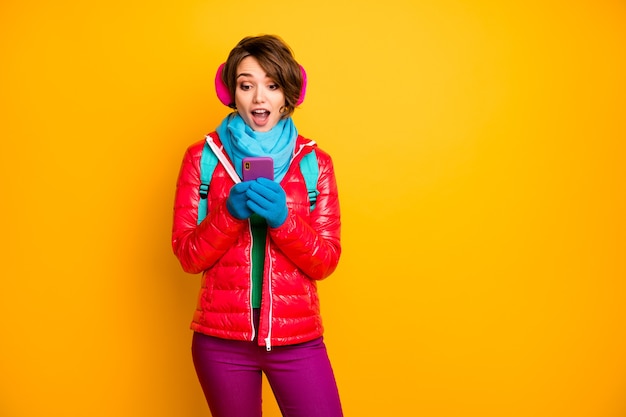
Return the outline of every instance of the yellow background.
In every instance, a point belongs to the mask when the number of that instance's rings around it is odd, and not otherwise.
[[[145,1],[8,0],[0,5],[0,159],[2,248],[0,270],[0,416],[205,417],[208,413],[190,361],[190,324],[199,278],[183,273],[170,250],[171,207],[178,169],[185,147],[213,129],[228,111],[216,99],[212,84],[215,69],[244,35],[277,33],[291,45],[310,76],[308,97],[294,117],[301,133],[318,141],[334,158],[341,193],[344,255],[336,273],[320,285],[327,340],[347,416],[508,416],[618,417],[626,415],[626,195],[626,4],[622,1],[372,1]],[[264,403],[267,417],[280,415],[269,392]]]

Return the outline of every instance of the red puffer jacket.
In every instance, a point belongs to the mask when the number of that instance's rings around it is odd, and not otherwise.
[[[226,209],[226,200],[234,183],[220,162],[216,167],[209,188],[207,217],[197,226],[200,177],[200,159],[205,141],[192,144],[185,154],[178,179],[175,199],[172,244],[174,252],[186,272],[203,274],[198,303],[191,326],[192,330],[218,337],[239,340],[254,340],[257,331],[260,346],[265,343],[267,347],[301,343],[321,336],[323,332],[316,282],[329,276],[336,268],[340,255],[340,214],[335,175],[330,156],[317,147],[315,143],[298,135],[296,146],[296,154],[281,184],[287,195],[288,215],[286,220],[279,228],[269,228],[266,248],[260,322],[259,329],[254,329],[251,302],[251,251],[252,241],[249,221],[236,219]],[[307,189],[299,167],[300,158],[315,149],[319,167],[318,187],[319,193],[314,210],[310,210]],[[210,135],[220,147],[219,138],[215,132]]]

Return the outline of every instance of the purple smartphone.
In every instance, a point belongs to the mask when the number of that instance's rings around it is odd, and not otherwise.
[[[274,176],[273,159],[270,157],[244,157],[242,163],[243,180],[246,181],[254,180],[260,177],[267,178],[273,180]]]

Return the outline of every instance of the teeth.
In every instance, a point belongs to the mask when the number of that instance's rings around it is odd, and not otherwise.
[[[268,113],[268,111],[266,110],[254,110],[253,113],[257,114],[261,114]]]

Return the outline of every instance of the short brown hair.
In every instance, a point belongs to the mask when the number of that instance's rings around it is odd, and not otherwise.
[[[249,56],[254,57],[269,77],[273,79],[283,91],[285,98],[285,112],[282,117],[286,118],[292,114],[299,99],[303,83],[302,73],[291,49],[282,39],[274,35],[263,35],[252,37],[245,37],[232,49],[226,62],[222,75],[223,81],[234,101],[236,85],[237,68],[242,60]],[[234,103],[230,103],[230,107],[234,107]]]

